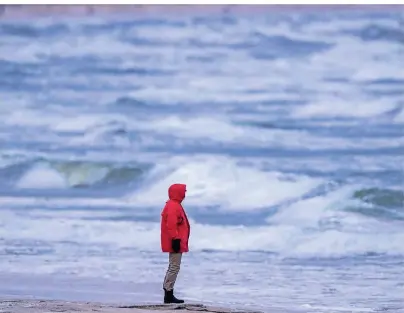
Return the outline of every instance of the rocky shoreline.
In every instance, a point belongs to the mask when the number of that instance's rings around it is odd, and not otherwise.
[[[109,16],[113,15],[118,16],[152,16],[188,14],[220,14],[224,13],[245,14],[254,14],[263,13],[267,14],[273,12],[278,13],[281,11],[303,11],[348,10],[379,10],[397,8],[403,9],[404,5],[249,5],[151,5],[0,5],[0,19],[2,20],[47,17],[94,17]]]
[[[68,312],[87,313],[91,312],[110,313],[163,313],[176,312],[197,313],[201,312],[220,313],[259,313],[259,312],[221,308],[208,306],[201,304],[160,304],[122,305],[111,305],[89,302],[76,302],[52,300],[37,300],[15,299],[0,299],[0,313],[17,313]]]

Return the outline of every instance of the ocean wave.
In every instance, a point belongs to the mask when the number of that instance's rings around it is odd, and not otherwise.
[[[208,18],[139,19],[124,21],[54,21],[26,23],[0,23],[1,117],[1,143],[5,150],[21,150],[21,156],[2,160],[0,209],[1,219],[0,237],[7,239],[3,246],[16,246],[12,253],[29,253],[20,244],[33,245],[33,240],[59,247],[66,255],[73,248],[65,242],[72,241],[81,249],[96,245],[111,249],[134,247],[139,250],[158,250],[159,212],[167,197],[167,186],[181,181],[188,185],[188,196],[185,202],[194,226],[193,249],[197,251],[217,250],[236,251],[258,250],[288,256],[334,256],[371,253],[402,254],[403,197],[400,176],[402,172],[400,126],[403,120],[401,60],[402,32],[395,17],[372,18],[368,16],[339,18],[299,14],[289,18],[274,15],[254,21],[236,17]],[[157,154],[152,160],[147,159],[151,151]],[[40,253],[55,253],[34,247]]]
[[[348,206],[346,210],[372,217],[377,219],[398,220],[404,221],[404,191],[402,190],[375,188],[366,188],[355,191],[353,195],[353,199],[360,199],[363,204],[355,206]]]
[[[363,40],[366,41],[385,41],[393,43],[402,44],[404,43],[404,31],[403,31],[399,21],[397,19],[396,27],[389,27],[381,25],[376,24],[372,24],[368,26],[363,28],[359,31],[353,33]]]
[[[147,170],[147,165],[132,163],[121,164],[102,162],[78,161],[37,160],[6,165],[0,169],[0,173],[8,180],[3,180],[3,184],[8,185],[12,185],[19,189],[48,189],[71,188],[86,188],[93,187],[104,188],[110,186],[127,186],[139,179]]]
[[[187,160],[186,157],[167,158],[163,163],[157,159],[132,162],[97,161],[85,160],[72,160],[20,157],[4,158],[0,170],[0,183],[5,187],[18,190],[35,189],[47,190],[62,189],[66,190],[89,189],[100,192],[106,188],[119,189],[124,196],[122,201],[129,203],[135,208],[150,207],[160,207],[165,200],[168,186],[173,183],[182,182],[188,185],[187,205],[193,206],[195,212],[201,213],[218,210],[223,213],[235,214],[240,213],[251,214],[268,210],[274,212],[278,209],[307,198],[328,193],[343,186],[351,189],[343,198],[347,201],[340,207],[345,210],[380,219],[402,219],[404,213],[402,209],[404,201],[403,191],[394,184],[388,188],[377,187],[375,180],[371,175],[366,184],[361,176],[356,179],[327,179],[328,172],[314,176],[293,173],[291,169],[286,172],[286,167],[281,171],[271,168],[274,164],[245,162],[241,160],[219,157],[200,157]],[[117,206],[119,206],[119,198],[117,198]],[[294,169],[299,165],[294,163]]]
[[[192,227],[191,247],[193,252],[214,251],[257,251],[274,253],[282,257],[306,258],[311,257],[322,258],[377,254],[378,255],[404,255],[402,243],[404,236],[402,221],[397,220],[375,219],[374,216],[358,214],[344,209],[350,201],[349,197],[353,188],[349,187],[333,191],[327,194],[300,200],[285,206],[277,212],[268,216],[266,225],[255,226],[233,225],[214,225],[198,222],[198,214],[190,204],[186,204]],[[17,210],[1,210],[2,222],[0,237],[7,238],[7,242],[0,243],[16,253],[24,244],[39,252],[56,253],[51,249],[56,249],[58,255],[81,253],[98,249],[100,255],[114,251],[117,255],[126,249],[132,249],[136,251],[159,251],[159,223],[154,221],[158,220],[162,203],[157,210],[152,210],[148,207],[132,207],[130,202],[124,210],[119,210],[118,205],[112,210],[97,211],[97,207],[90,203],[86,208],[86,201],[81,201],[81,209],[72,211],[75,199],[66,199],[69,203],[70,210],[52,209],[52,205],[46,210],[39,202],[29,210],[25,207],[23,215]],[[141,220],[140,214],[152,216],[150,221]],[[98,205],[102,207],[106,201],[99,201]],[[120,219],[119,215],[126,215],[125,219]],[[131,220],[127,215],[133,215]],[[29,243],[39,243],[33,246]],[[54,236],[49,237],[50,231]]]

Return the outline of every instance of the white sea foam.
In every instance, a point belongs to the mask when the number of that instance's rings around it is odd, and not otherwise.
[[[355,118],[371,118],[390,111],[396,108],[397,104],[390,102],[386,102],[378,100],[371,100],[373,101],[353,97],[351,100],[345,99],[329,97],[327,100],[321,100],[323,101],[300,106],[295,109],[292,114],[295,118],[302,118],[325,117],[330,118],[335,117],[344,118],[348,117]]]
[[[209,249],[224,251],[269,251],[278,253],[283,256],[306,257],[324,257],[371,253],[404,254],[402,243],[404,233],[400,225],[387,225],[382,221],[375,220],[344,211],[350,187],[329,195],[300,201],[282,208],[278,214],[268,218],[269,225],[261,226],[227,226],[200,224],[193,219],[192,206],[189,202],[184,203],[189,215],[192,229],[191,248],[194,252]],[[41,242],[59,249],[61,253],[69,253],[68,249],[76,249],[65,243],[79,244],[84,250],[99,246],[109,249],[138,249],[144,251],[160,251],[160,223],[135,221],[119,221],[100,219],[90,220],[86,219],[93,217],[108,217],[108,212],[95,212],[93,216],[91,211],[78,211],[73,214],[65,211],[53,210],[49,207],[50,211],[36,210],[28,211],[22,215],[16,211],[2,210],[0,236],[10,242]],[[110,218],[119,216],[118,212],[111,210]],[[107,202],[99,200],[99,207]],[[153,210],[154,214],[159,214],[159,210]],[[144,194],[145,198],[152,195]]]
[[[185,162],[179,159],[172,159],[171,169],[167,162],[155,171],[161,171],[160,177],[149,186],[146,186],[128,197],[128,201],[132,202],[134,206],[161,206],[167,198],[167,188],[173,183],[186,183],[189,191],[186,201],[188,205],[220,206],[222,210],[231,211],[242,211],[255,210],[271,206],[289,199],[299,197],[320,184],[322,180],[301,176],[287,176],[275,171],[265,172],[249,167],[238,165],[234,160],[226,158],[206,158],[182,163],[176,162]]]
[[[58,172],[46,165],[40,165],[36,166],[22,176],[18,182],[17,181],[16,187],[22,189],[28,188],[37,189],[54,189],[65,188],[67,184],[64,178]]]

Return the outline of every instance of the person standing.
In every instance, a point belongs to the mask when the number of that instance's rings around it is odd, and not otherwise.
[[[182,258],[182,254],[189,251],[188,244],[190,233],[190,225],[182,203],[185,197],[186,191],[186,184],[172,184],[168,190],[168,195],[169,199],[166,203],[161,213],[161,246],[162,252],[169,253],[169,263],[163,283],[164,295],[164,303],[184,303],[184,300],[178,299],[174,296],[174,286],[180,269]]]

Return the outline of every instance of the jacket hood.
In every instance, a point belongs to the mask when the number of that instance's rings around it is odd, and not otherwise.
[[[168,190],[168,195],[170,200],[173,200],[178,202],[181,203],[185,197],[186,191],[186,185],[184,184],[174,184],[170,186]]]

